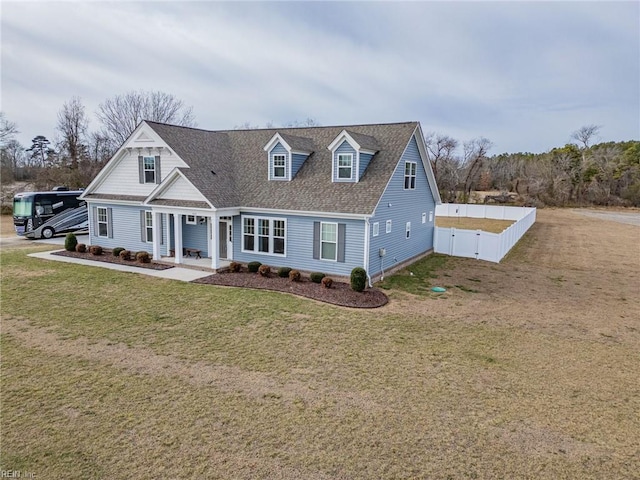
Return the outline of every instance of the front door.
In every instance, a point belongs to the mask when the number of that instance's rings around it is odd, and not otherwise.
[[[232,260],[232,221],[226,221],[221,220],[219,224],[219,253],[220,259]]]

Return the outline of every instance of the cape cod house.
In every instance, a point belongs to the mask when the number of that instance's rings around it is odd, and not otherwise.
[[[433,247],[435,205],[440,202],[434,176],[429,163],[420,125],[416,122],[345,126],[219,131],[210,131],[143,121],[81,195],[89,206],[90,242],[108,248],[123,247],[133,251],[147,250],[156,259],[168,259],[178,264],[184,263],[187,253],[207,258],[207,266],[218,270],[232,261],[244,262],[257,261],[274,267],[287,266],[305,271],[318,271],[337,276],[348,276],[354,267],[364,267],[371,278],[378,277],[387,270],[409,262],[431,251]]]

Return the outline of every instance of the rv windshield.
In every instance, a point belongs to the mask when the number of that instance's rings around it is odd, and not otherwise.
[[[14,198],[13,205],[13,215],[18,217],[19,216],[29,217],[32,216],[32,198]]]

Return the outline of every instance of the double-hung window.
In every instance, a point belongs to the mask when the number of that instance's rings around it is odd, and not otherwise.
[[[146,241],[149,243],[153,242],[153,215],[152,211],[145,211],[145,227]]]
[[[286,240],[286,221],[283,219],[278,219],[259,217],[243,216],[243,237],[242,246],[244,252],[248,252],[277,255],[285,256]]]
[[[277,178],[284,179],[286,176],[286,155],[282,154],[273,154],[273,172],[272,177]]]
[[[352,179],[352,172],[353,154],[338,154],[338,179]]]
[[[143,159],[143,173],[144,183],[156,183],[156,173],[155,156],[144,156]]]
[[[320,253],[321,259],[337,261],[337,242],[338,238],[337,229],[337,223],[327,223],[321,222],[320,249]]]
[[[109,232],[108,215],[107,208],[103,207],[97,207],[96,211],[97,215],[98,237],[109,237]]]
[[[404,188],[405,189],[415,189],[417,164],[416,162],[405,162]]]

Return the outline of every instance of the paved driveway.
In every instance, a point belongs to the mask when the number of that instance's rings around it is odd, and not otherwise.
[[[621,223],[640,226],[640,212],[631,212],[609,211],[597,210],[575,209],[573,211],[582,215],[614,221]]]

